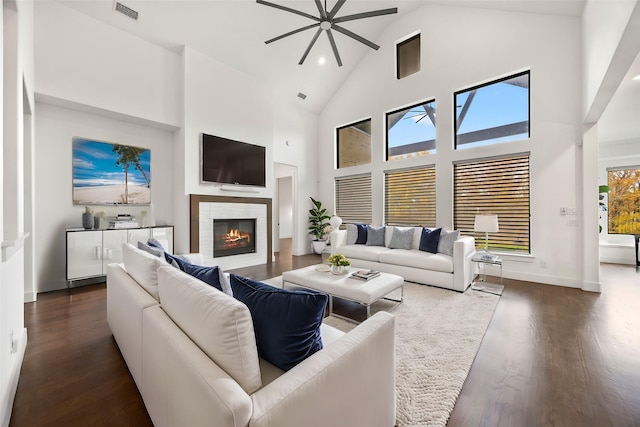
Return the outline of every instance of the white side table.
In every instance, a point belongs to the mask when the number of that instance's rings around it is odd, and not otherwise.
[[[479,267],[478,277],[477,281],[481,281],[486,282],[486,273],[483,273],[487,265],[494,265],[499,267],[500,271],[500,285],[503,285],[503,280],[502,259],[497,256],[486,257],[488,256],[481,254],[475,254],[471,259],[472,263],[477,263]],[[482,275],[485,277],[481,279]]]

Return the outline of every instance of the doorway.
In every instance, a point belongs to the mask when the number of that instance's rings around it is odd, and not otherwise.
[[[295,166],[279,163],[274,163],[274,173],[276,181],[275,190],[274,211],[274,252],[279,254],[280,260],[284,256],[290,258],[293,253],[292,248],[296,247],[295,244],[296,239],[295,224],[295,210],[296,203],[295,186],[297,173],[297,169]]]

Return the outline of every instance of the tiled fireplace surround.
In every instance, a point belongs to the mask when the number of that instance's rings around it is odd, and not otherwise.
[[[202,195],[191,194],[190,199],[190,253],[198,252],[202,254],[206,265],[218,265],[224,270],[268,263],[272,261],[272,200],[265,198],[233,197]],[[229,219],[231,218],[256,219],[256,252],[252,253],[213,258],[213,219]]]

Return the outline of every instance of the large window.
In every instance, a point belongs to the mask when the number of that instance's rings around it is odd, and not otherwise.
[[[640,234],[640,167],[631,168],[608,169],[608,185],[610,190],[608,194],[608,234]]]
[[[385,172],[385,224],[390,225],[420,225],[433,228],[436,224],[436,182],[435,166],[411,169],[391,171]]]
[[[476,213],[487,214],[497,214],[499,221],[499,233],[489,233],[489,247],[493,249],[530,253],[530,190],[529,153],[506,157],[471,161],[454,164],[454,227],[461,230],[462,234],[474,235],[474,221]],[[475,235],[478,245],[484,244],[484,235]]]
[[[397,67],[396,72],[396,78],[400,79],[419,72],[421,67],[421,60],[420,47],[421,43],[420,38],[420,33],[401,42],[396,45],[396,63]]]
[[[372,220],[371,174],[365,174],[361,175],[341,177],[335,179],[336,214],[342,219],[344,223],[363,223],[370,224]]]
[[[337,169],[371,163],[371,119],[367,119],[362,121],[344,126],[337,129]]]
[[[460,91],[454,93],[455,149],[467,148],[522,139],[529,137],[529,71]]]
[[[436,124],[436,104],[434,99],[423,103],[391,112],[386,114],[387,144],[387,160],[393,160],[424,155],[435,153],[436,149],[435,143],[436,133],[435,122]]]

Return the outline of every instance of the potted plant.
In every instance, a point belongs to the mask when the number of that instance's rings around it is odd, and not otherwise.
[[[328,258],[328,261],[331,266],[331,272],[334,274],[344,274],[348,272],[350,264],[350,260],[340,253],[335,253]]]
[[[605,196],[610,190],[609,186],[605,185],[599,185],[599,207],[601,212],[605,212],[607,211],[607,207],[606,203],[602,202],[605,197]],[[599,234],[602,230],[602,227],[599,223]],[[602,214],[600,212],[599,219],[603,218],[602,217]]]
[[[312,197],[310,197],[313,204],[313,208],[309,210],[309,234],[314,236],[313,247],[314,253],[319,254],[323,251],[326,246],[326,241],[325,237],[327,233],[327,227],[329,227],[329,222],[330,217],[327,213],[326,209],[322,207],[322,203]]]

